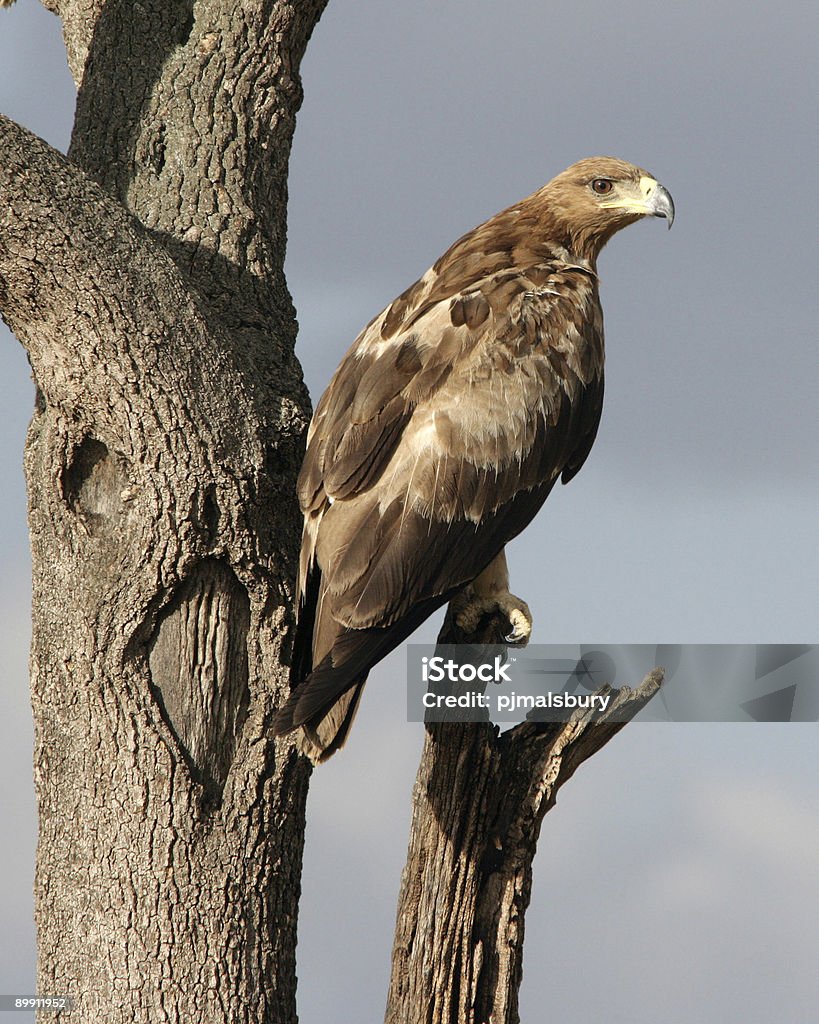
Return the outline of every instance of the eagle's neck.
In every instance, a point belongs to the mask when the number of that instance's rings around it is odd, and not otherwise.
[[[557,263],[583,270],[596,276],[596,266],[599,253],[613,232],[599,226],[579,228],[563,215],[561,207],[543,203],[541,195],[537,194],[497,215],[476,231],[473,236],[482,243],[485,253],[494,253],[498,262],[521,268],[546,263]]]
[[[555,245],[549,247],[545,262],[560,264],[564,269],[582,271],[597,280],[596,257],[590,258],[582,252],[577,252],[575,248],[567,245]]]

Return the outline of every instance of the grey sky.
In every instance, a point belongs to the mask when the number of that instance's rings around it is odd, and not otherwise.
[[[361,325],[428,266],[454,238],[583,156],[606,152],[646,166],[671,190],[678,209],[672,233],[660,222],[637,225],[615,238],[601,260],[608,352],[606,406],[598,443],[578,479],[553,494],[536,522],[510,549],[513,586],[532,606],[540,642],[816,642],[819,385],[817,366],[815,52],[819,15],[812,4],[510,0],[331,1],[303,64],[305,96],[292,160],[288,274],[301,322],[299,350],[315,398]],[[544,828],[527,931],[522,1019],[677,1024],[810,1024],[819,1001],[813,955],[819,940],[814,726],[631,726],[574,778]],[[403,722],[403,656],[399,651],[374,672],[348,749],[313,775],[300,944],[300,1010],[303,1024],[327,1020],[378,1020],[384,1002],[393,916],[422,727]],[[3,648],[0,783],[6,828],[0,859],[0,992],[31,988],[34,970],[30,891],[35,830],[30,777],[31,730],[25,677],[28,589],[21,450],[32,398],[25,357],[0,325],[0,400],[3,408],[0,627]],[[64,149],[74,104],[56,20],[31,0],[0,13],[0,108]]]

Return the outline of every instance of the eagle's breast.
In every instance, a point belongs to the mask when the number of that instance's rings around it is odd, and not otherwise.
[[[537,451],[565,413],[566,406],[581,401],[583,391],[603,375],[603,327],[595,277],[584,270],[547,265],[512,274],[507,272],[476,283],[468,290],[428,308],[422,317],[407,316],[419,375],[440,382],[432,392],[424,395],[416,380],[404,390],[408,401],[413,392],[419,401],[379,481],[379,505],[382,512],[397,502],[429,519],[477,518],[487,511],[488,488],[479,486],[481,478],[508,483],[496,489],[497,502],[502,503],[516,483],[528,488],[542,482],[544,462]],[[384,339],[384,327],[376,319],[371,333],[380,333],[377,344],[367,338],[366,359],[379,352],[378,362],[390,366],[389,349],[408,344],[404,332]],[[559,459],[548,466],[547,477],[552,480],[564,469]]]

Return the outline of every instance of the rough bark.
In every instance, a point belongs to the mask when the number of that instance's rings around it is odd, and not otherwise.
[[[518,993],[521,982],[525,913],[531,897],[533,860],[543,818],[556,802],[557,792],[582,762],[598,751],[651,699],[662,681],[662,670],[654,670],[635,691],[625,687],[615,692],[606,712],[576,712],[564,723],[523,723],[501,734],[491,723],[429,723],[413,795],[413,813],[407,860],[402,877],[385,1024],[518,1024]],[[468,598],[468,594],[452,602],[438,643],[500,644],[510,624],[497,618],[481,623],[476,634],[466,636],[456,623],[453,605]]]
[[[36,734],[35,766],[40,825],[36,880],[40,992],[72,995],[78,1020],[295,1022],[295,937],[308,767],[289,744],[273,745],[268,724],[287,687],[287,657],[300,519],[293,492],[309,405],[293,353],[295,323],[283,276],[287,160],[300,94],[298,63],[326,0],[248,3],[61,0],[59,6],[79,95],[69,161],[8,120],[0,119],[0,312],[28,351],[38,396],[25,458],[33,561],[32,699]]]

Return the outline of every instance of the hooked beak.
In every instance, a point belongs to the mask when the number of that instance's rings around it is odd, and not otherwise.
[[[653,216],[666,218],[669,230],[674,222],[675,209],[672,197],[668,191],[660,184],[652,179],[653,186],[652,190],[648,194],[646,203],[647,209]]]
[[[662,185],[653,178],[646,175],[641,177],[639,183],[625,194],[608,202],[600,204],[604,208],[610,208],[623,209],[644,216],[653,216],[667,218],[669,229],[673,223],[675,212],[674,204],[670,194]]]

